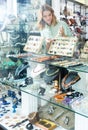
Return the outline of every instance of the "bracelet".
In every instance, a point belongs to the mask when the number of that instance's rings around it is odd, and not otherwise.
[[[31,130],[33,129],[33,125],[30,123],[29,122],[26,126],[26,129]]]

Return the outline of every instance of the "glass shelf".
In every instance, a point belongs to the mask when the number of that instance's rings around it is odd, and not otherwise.
[[[53,55],[41,54],[39,54],[27,53],[23,55],[26,57],[24,57],[26,61],[39,63],[42,64],[51,65],[63,68],[68,68],[66,69],[80,72],[88,73],[88,60],[87,59],[83,60],[85,59],[78,59],[70,57],[58,56],[54,57]],[[19,53],[19,57],[20,59],[20,55]],[[30,56],[27,56],[28,55]]]
[[[70,111],[78,114],[87,118],[88,118],[88,110],[86,107],[85,109],[83,105],[84,101],[87,105],[88,100],[88,97],[83,97],[85,96],[75,99],[73,99],[75,100],[69,103],[69,104],[64,101],[66,100],[61,101],[63,102],[58,102],[53,98],[53,94],[49,93],[48,93],[43,96],[39,95],[38,90],[37,91],[33,89],[34,90],[30,90],[32,89],[32,86],[27,86],[29,87],[21,88],[20,89],[21,91],[36,97],[37,98],[38,98],[47,102],[51,104],[53,104],[59,107],[65,108],[66,109]],[[84,93],[84,95],[88,95],[86,94]]]
[[[1,79],[0,82],[3,84],[7,84],[5,85],[11,86],[11,87],[21,91],[21,92],[25,92],[25,93],[35,97],[39,100],[44,101],[44,102],[52,104],[56,106],[61,107],[74,113],[76,113],[87,118],[88,118],[88,106],[87,108],[88,104],[87,106],[88,102],[88,94],[87,90],[86,92],[82,90],[78,90],[80,89],[76,90],[72,89],[71,93],[74,93],[72,94],[79,92],[81,96],[73,98],[74,99],[68,100],[66,98],[68,94],[69,96],[70,91],[68,92],[61,93],[65,95],[64,96],[63,101],[62,99],[58,100],[56,100],[55,95],[59,95],[61,94],[57,94],[54,92],[53,85],[54,84],[50,85],[46,84],[43,80],[44,79],[37,78],[39,79],[33,79],[33,84],[28,85],[23,87],[18,87],[20,86],[16,84],[20,84],[25,81],[23,80],[25,79],[13,80],[12,81],[6,80],[3,81]],[[40,88],[44,88],[45,93],[43,94],[40,93]]]

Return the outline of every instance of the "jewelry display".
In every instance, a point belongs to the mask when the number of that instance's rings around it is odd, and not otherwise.
[[[66,115],[64,122],[67,126],[69,122],[69,117],[67,116]]]
[[[30,53],[18,53],[20,54],[16,53],[18,54],[7,54],[6,57],[9,58],[17,58],[15,59],[20,58],[31,57],[33,55]]]
[[[56,89],[58,93],[59,91],[60,93],[60,89],[61,89],[59,85],[59,81],[57,80],[55,80],[54,83],[54,89]]]
[[[55,106],[53,103],[53,105],[49,103],[47,103],[47,104],[39,109],[39,113],[40,119],[46,119],[54,122],[58,125],[63,127],[64,128],[69,130],[73,128],[74,126],[74,113],[67,110],[63,108],[58,107],[60,106]],[[44,125],[45,122],[39,122],[42,124],[43,123]],[[50,110],[51,113],[49,113]],[[40,128],[42,128],[41,126]]]
[[[44,78],[43,76],[45,82],[48,84],[51,84],[52,82],[53,81],[59,79],[59,75],[60,69],[58,67],[50,66],[46,69],[46,70],[44,74]]]
[[[59,56],[55,56],[57,55],[51,56],[47,55],[49,56],[45,55],[43,56],[42,54],[42,56],[32,57],[31,60],[39,62],[49,61],[48,62],[55,59],[61,57]]]
[[[53,106],[49,106],[48,110],[48,114],[53,114],[55,110],[55,107]]]
[[[0,41],[2,44],[3,46],[4,44],[9,42],[9,33],[7,32],[2,31],[4,32],[0,32]]]
[[[24,51],[35,53],[39,53],[42,46],[43,38],[40,36],[29,36],[29,37],[26,44],[24,48]]]
[[[31,130],[33,130],[33,125],[30,123],[29,122],[26,126],[26,129]]]
[[[29,120],[27,119],[22,120],[21,122],[15,123],[17,124],[12,127],[13,128],[15,128],[25,122]]]
[[[58,65],[64,67],[70,67],[73,66],[71,67],[75,66],[83,64],[81,63],[83,62],[75,59],[72,59],[72,61],[67,59],[65,59],[60,61],[58,60],[53,61],[52,60],[51,65]],[[73,60],[74,60],[74,61],[73,62]]]
[[[28,118],[29,122],[33,124],[35,124],[38,120],[39,122],[39,113],[37,112],[31,112],[33,113],[29,113]]]
[[[70,66],[69,68],[71,69],[71,68],[78,71],[81,70],[85,71],[83,72],[88,72],[88,65],[83,64],[79,64],[79,65]]]
[[[65,90],[69,88],[70,87],[72,87],[70,86],[74,84],[81,79],[80,78],[80,77],[77,72],[72,71],[67,74],[65,76],[62,80],[61,86],[63,90]]]
[[[12,88],[7,86],[4,91],[3,90],[0,94],[0,123],[4,125],[2,126],[4,126],[9,129],[19,127],[21,128],[21,124],[24,129],[24,123],[27,121],[29,120],[26,118],[27,117],[16,113],[16,111],[17,113],[19,108],[20,110],[20,105],[19,101],[21,94],[20,96],[20,92],[19,94],[15,89],[10,89]],[[13,107],[14,105],[14,109]],[[16,108],[17,106],[17,109]]]
[[[18,44],[20,37],[20,36],[21,35],[17,34],[17,32],[14,32],[10,33],[10,41],[11,45],[16,45],[17,42]]]
[[[71,38],[65,37],[61,37],[57,39],[51,43],[48,53],[50,54],[57,55],[62,55],[60,56],[64,55],[62,56],[68,56],[72,57],[75,49],[75,47],[77,43],[78,39],[74,37],[69,37]]]
[[[33,84],[33,78],[32,77],[28,77],[25,79],[25,83],[26,85]]]
[[[88,59],[88,41],[86,41],[86,42],[83,49],[82,48],[80,58],[84,59]]]
[[[63,103],[66,105],[70,105],[77,100],[81,100],[84,96],[83,93],[79,92],[74,92],[69,94],[68,92],[63,101]]]
[[[41,87],[40,86],[38,94],[43,96],[46,90],[45,88]]]
[[[49,60],[51,60],[51,57],[49,56],[43,56],[41,57],[40,55],[39,57],[35,58],[37,57],[31,58],[33,61],[41,62]]]
[[[65,127],[64,128],[69,130],[74,127],[74,113],[70,112],[67,112],[65,113],[59,118],[57,120],[61,126]]]
[[[55,69],[57,70],[52,73],[49,73],[50,69],[47,69],[46,71],[46,75],[51,76],[52,76],[57,73],[58,73],[59,69]]]
[[[64,112],[63,110],[62,112],[58,114],[54,117],[54,121],[56,121]]]
[[[4,86],[0,86],[0,128],[3,127],[3,129],[12,130],[63,130],[72,130],[76,129],[77,124],[78,122],[78,126],[81,126],[81,115],[84,119],[88,118],[88,99],[87,94],[83,94],[88,90],[88,81],[87,83],[88,75],[83,72],[88,72],[88,40],[84,45],[84,41],[87,35],[81,32],[78,34],[79,29],[76,33],[77,25],[74,19],[69,19],[71,17],[76,18],[74,12],[78,11],[81,15],[80,14],[80,21],[82,13],[83,15],[87,12],[86,8],[88,8],[88,6],[77,1],[74,2],[70,0],[62,0],[63,2],[59,0],[54,2],[50,0],[19,0],[14,3],[10,0],[1,0],[4,1],[7,13],[5,11],[5,20],[8,16],[8,22],[9,22],[6,26],[0,33],[1,53],[0,52],[1,57],[0,62],[3,69],[1,72],[1,76],[4,71],[5,77],[0,81]],[[51,8],[51,12],[54,17],[46,20],[46,12],[42,13],[45,11],[43,4],[50,4],[54,9]],[[70,7],[71,9],[72,16],[70,14],[64,15],[67,17],[63,18],[63,10],[64,6]],[[56,14],[58,12],[58,17],[63,21],[59,22],[54,15],[54,10]],[[34,26],[38,20],[39,22],[39,26],[42,29],[38,31],[37,26]],[[12,86],[8,90],[5,85]],[[12,22],[10,21],[14,16],[15,14],[15,19],[12,20]],[[69,24],[71,30],[69,30],[67,23]],[[68,19],[72,22],[70,26]],[[4,19],[1,19],[1,26]],[[86,127],[87,122],[82,127]],[[9,17],[9,11],[12,14]],[[39,11],[41,7],[44,9]],[[88,31],[85,25],[85,30]],[[87,62],[82,62],[86,59]],[[5,88],[7,93],[5,95]],[[4,4],[0,7],[3,8]],[[78,84],[74,85],[77,81]],[[86,21],[86,15],[85,17],[85,23]],[[38,12],[39,14],[39,20],[38,17]],[[58,36],[56,34],[58,31]],[[83,50],[78,50],[81,48]],[[84,92],[82,92],[82,87]],[[57,30],[59,27],[59,31]],[[60,1],[62,4],[61,6]],[[80,81],[78,80],[83,79]],[[19,95],[18,90],[20,93]],[[72,33],[69,32],[72,31]],[[61,129],[58,128],[61,127]]]
[[[31,70],[31,75],[33,78],[40,75],[41,74],[46,70],[45,64],[37,64],[37,66]]]
[[[64,101],[64,99],[66,95],[66,93],[62,94],[56,94],[54,97],[56,101],[56,102],[60,102]]]
[[[44,130],[52,130],[58,126],[53,122],[46,119],[40,119],[35,125],[43,129]]]

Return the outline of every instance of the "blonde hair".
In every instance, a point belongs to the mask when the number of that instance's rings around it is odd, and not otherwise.
[[[46,4],[42,6],[40,10],[38,20],[38,24],[37,24],[39,29],[43,29],[44,28],[46,24],[44,20],[43,19],[43,12],[46,11],[50,11],[52,14],[52,25],[56,25],[57,24],[57,20],[55,15],[54,12],[54,11],[51,6],[50,6]]]

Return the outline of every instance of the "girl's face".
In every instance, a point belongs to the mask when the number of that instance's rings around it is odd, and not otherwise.
[[[46,24],[51,25],[52,21],[52,13],[49,11],[44,11],[42,15],[43,16],[43,20],[44,20]]]

